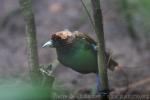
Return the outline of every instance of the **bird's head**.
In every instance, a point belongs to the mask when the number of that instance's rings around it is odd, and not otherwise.
[[[56,47],[61,47],[71,44],[73,41],[74,37],[73,33],[68,30],[64,30],[64,31],[57,32],[51,35],[51,39],[42,46],[43,47],[53,47],[58,48]]]

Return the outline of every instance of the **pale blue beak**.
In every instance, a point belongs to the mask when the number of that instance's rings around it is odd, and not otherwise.
[[[49,40],[49,41],[45,43],[42,47],[44,48],[45,47],[53,47],[53,43],[52,40]]]

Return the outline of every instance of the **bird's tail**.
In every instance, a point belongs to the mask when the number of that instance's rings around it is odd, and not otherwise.
[[[109,69],[113,71],[118,65],[119,67],[119,64],[115,61],[111,59],[108,61],[108,65],[107,65]]]
[[[107,68],[108,68],[113,71],[118,65],[119,67],[119,64],[115,61],[112,59],[112,55],[108,53],[105,53],[106,59],[107,63],[106,61]]]

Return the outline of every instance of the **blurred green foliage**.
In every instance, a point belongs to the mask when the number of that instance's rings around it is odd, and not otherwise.
[[[51,96],[51,91],[46,88],[35,88],[35,87],[20,85],[22,86],[14,86],[0,87],[0,100],[50,100],[50,99],[52,95]]]

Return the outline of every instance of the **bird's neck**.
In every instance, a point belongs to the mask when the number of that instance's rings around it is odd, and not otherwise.
[[[56,48],[57,54],[60,56],[64,56],[64,54],[66,58],[67,54],[69,56],[73,55],[72,56],[85,47],[86,43],[85,40],[78,39],[71,42],[73,43],[66,45]]]
[[[73,44],[69,44],[67,45],[66,45],[56,48],[56,50],[58,54],[67,54],[73,50],[74,48]]]

